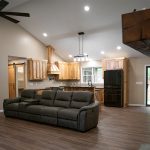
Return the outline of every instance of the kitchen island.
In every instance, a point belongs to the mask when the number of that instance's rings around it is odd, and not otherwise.
[[[95,99],[99,101],[101,105],[102,104],[103,106],[104,102],[104,89],[102,88],[98,88],[94,86],[89,87],[91,86],[63,86],[65,92],[66,91],[89,91],[93,93],[94,93],[94,95]]]
[[[89,91],[94,93],[95,92],[95,88],[93,85],[92,87],[86,86],[64,86],[63,89],[64,87],[64,91]]]

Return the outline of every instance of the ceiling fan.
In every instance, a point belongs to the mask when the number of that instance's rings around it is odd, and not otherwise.
[[[9,17],[9,15],[16,16],[29,17],[30,17],[30,14],[29,13],[15,12],[11,12],[1,11],[10,3],[4,0],[1,0],[0,3],[0,16],[14,23],[18,23],[19,21],[11,17]]]

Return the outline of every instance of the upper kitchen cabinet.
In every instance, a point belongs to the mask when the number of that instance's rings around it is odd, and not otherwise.
[[[66,62],[56,62],[57,67],[58,65],[59,71],[60,72],[57,79],[60,80],[68,80],[69,76],[68,78],[68,63]]]
[[[77,62],[58,62],[56,63],[59,69],[60,73],[58,76],[58,80],[80,80],[80,64]]]
[[[111,70],[124,69],[127,65],[127,58],[116,58],[112,59],[104,59],[102,62],[103,69],[104,71],[107,70]]]
[[[135,11],[130,13],[124,14],[122,16],[122,27],[123,39],[123,43],[144,54],[150,56],[150,9],[146,9],[146,10]]]
[[[42,60],[28,59],[27,62],[28,76],[28,80],[43,80],[47,78],[47,60]]]
[[[72,62],[68,63],[68,69],[69,79],[74,80],[80,80],[80,64],[77,62]]]
[[[127,84],[128,78],[128,59],[126,58],[115,58],[117,59],[113,58],[115,59],[105,59],[102,61],[102,65],[103,71],[110,70],[114,70],[123,69],[124,79],[124,80]]]

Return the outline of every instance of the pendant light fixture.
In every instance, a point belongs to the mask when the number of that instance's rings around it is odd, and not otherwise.
[[[79,54],[74,56],[74,61],[79,61],[77,62],[84,61],[88,61],[88,55],[83,52],[83,38],[85,33],[84,32],[80,32],[78,33],[79,37]]]

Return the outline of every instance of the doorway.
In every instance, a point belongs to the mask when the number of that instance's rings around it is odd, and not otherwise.
[[[146,106],[150,106],[150,66],[146,66]]]
[[[9,98],[15,98],[16,96],[16,75],[15,70],[16,70],[14,65],[8,65],[8,74],[9,88]]]
[[[8,75],[9,91],[9,98],[14,98],[20,96],[21,92],[25,89],[26,85],[26,78],[25,74],[26,74],[25,68],[26,60],[22,58],[17,57],[17,58],[12,56],[10,57],[9,55],[8,62]]]

